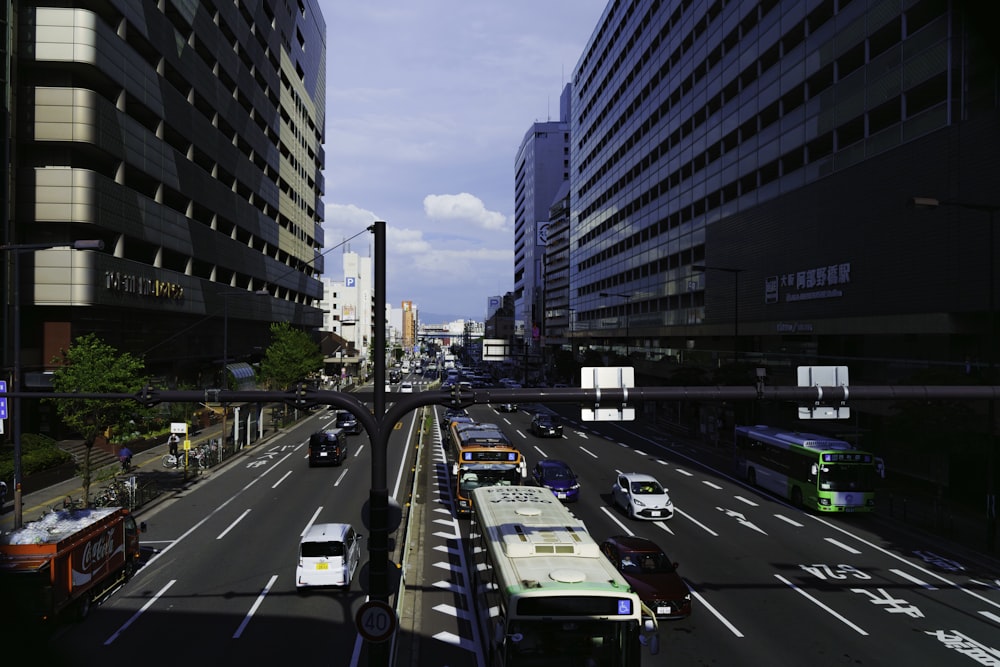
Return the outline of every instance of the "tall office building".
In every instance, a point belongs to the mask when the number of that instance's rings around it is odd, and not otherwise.
[[[316,0],[157,2],[150,0],[64,1],[24,0],[17,8],[14,111],[10,128],[12,152],[8,165],[12,197],[3,222],[6,303],[19,301],[23,367],[28,380],[79,335],[94,332],[112,346],[145,358],[148,371],[169,382],[219,387],[222,361],[251,360],[269,344],[269,323],[283,320],[308,330],[321,326],[323,221],[325,94],[325,25]],[[103,250],[39,249],[83,240],[103,241]],[[8,338],[4,356],[9,365],[12,346]],[[17,281],[11,272],[15,262],[22,267]]]
[[[549,209],[561,187],[569,180],[569,122],[570,86],[566,85],[560,96],[560,120],[534,123],[524,136],[515,159],[514,268],[515,318],[515,334],[523,348],[517,354],[539,351],[544,318],[542,294],[546,240],[549,224]]]
[[[695,358],[708,363],[761,360],[778,369],[802,363],[850,364],[854,380],[880,383],[929,364],[975,373],[997,358],[995,247],[991,247],[1000,200],[995,187],[1000,172],[997,59],[985,18],[972,13],[979,3],[921,0],[903,3],[872,0],[704,0],[686,3],[613,0],[606,9],[574,71],[571,134],[570,308],[575,312],[572,336],[630,356],[638,370],[655,371],[652,362]],[[936,211],[912,206],[916,203],[938,204]]]

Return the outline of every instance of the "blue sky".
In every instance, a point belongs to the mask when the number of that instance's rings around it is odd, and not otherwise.
[[[325,200],[326,277],[343,278],[340,255],[345,249],[370,257],[373,248],[370,234],[363,234],[342,247],[333,247],[364,230],[374,219],[387,222],[387,300],[396,308],[405,300],[413,301],[422,313],[482,321],[488,296],[506,293],[513,288],[513,164],[521,139],[533,122],[558,119],[559,96],[606,6],[608,0],[380,0],[371,3],[340,0],[318,0],[327,25],[326,193]]]

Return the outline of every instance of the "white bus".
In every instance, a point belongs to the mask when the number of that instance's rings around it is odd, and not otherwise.
[[[659,650],[655,614],[643,606],[637,594],[604,555],[583,524],[548,489],[531,486],[491,486],[472,490],[473,516],[470,525],[469,558],[479,631],[486,651],[486,663],[491,666],[562,667],[589,665],[608,667],[638,667],[643,644],[654,654]]]

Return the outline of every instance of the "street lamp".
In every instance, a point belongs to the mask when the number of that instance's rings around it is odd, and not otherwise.
[[[21,345],[20,322],[20,253],[59,248],[68,248],[76,250],[102,250],[105,244],[100,240],[80,240],[73,242],[10,244],[0,246],[0,250],[13,254],[13,280],[12,284],[13,298],[13,364],[11,390],[14,394],[12,401],[14,460],[14,529],[22,528],[23,523],[21,444],[22,429],[21,416],[21,398],[18,394],[21,390]]]
[[[692,270],[697,272],[720,271],[732,274],[734,279],[733,318],[733,362],[735,365],[738,361],[738,325],[739,321],[738,312],[738,307],[739,299],[738,295],[739,285],[739,274],[745,270],[740,268],[706,265],[692,265]]]
[[[601,292],[598,294],[602,297],[618,297],[626,300],[625,327],[625,358],[628,359],[630,354],[629,341],[630,309],[630,302],[635,295],[631,294],[627,294],[606,292]]]
[[[996,314],[995,261],[995,230],[996,214],[1000,209],[1000,205],[954,200],[940,200],[936,198],[916,196],[912,198],[913,206],[920,209],[935,209],[939,207],[952,207],[988,213],[988,238],[987,242],[988,262],[988,328],[987,351],[988,375],[987,382],[992,382],[995,368],[997,336]],[[987,546],[992,551],[995,547],[994,543],[996,534],[996,485],[995,424],[995,399],[988,402],[988,454],[987,525]]]

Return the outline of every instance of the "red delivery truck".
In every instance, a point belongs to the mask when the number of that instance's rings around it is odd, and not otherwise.
[[[140,554],[139,530],[133,516],[126,508],[97,508],[55,511],[0,537],[0,599],[5,600],[2,609],[7,621],[22,622],[52,619],[64,612],[73,613],[78,619],[86,616],[92,603],[101,599],[127,580],[136,570]]]

